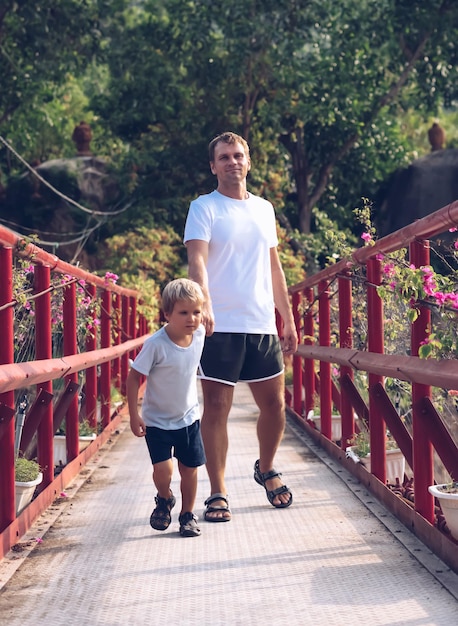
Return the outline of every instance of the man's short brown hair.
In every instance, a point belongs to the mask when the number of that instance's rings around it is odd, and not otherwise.
[[[209,150],[209,158],[210,162],[214,162],[215,152],[215,148],[218,143],[222,142],[228,144],[232,144],[239,143],[243,146],[245,153],[248,159],[250,157],[250,153],[248,143],[244,138],[237,134],[231,131],[227,131],[220,134],[213,139],[210,143],[208,148]]]

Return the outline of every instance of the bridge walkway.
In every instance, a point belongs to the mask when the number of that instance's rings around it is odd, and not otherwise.
[[[0,564],[0,624],[11,626],[161,626],[168,623],[189,626],[208,624],[223,626],[342,625],[360,623],[369,625],[448,626],[458,623],[458,578],[376,501],[355,478],[337,465],[293,424],[289,422],[277,459],[284,478],[294,493],[294,504],[287,510],[277,510],[269,505],[262,488],[254,482],[252,468],[257,456],[256,411],[247,385],[238,384],[230,420],[230,446],[227,471],[228,485],[233,518],[230,523],[209,524],[201,520],[202,535],[197,538],[181,538],[178,533],[178,502],[170,529],[161,534],[148,526],[155,493],[151,480],[151,466],[144,442],[129,433],[127,414],[118,434],[101,449],[75,481]],[[204,467],[200,469],[196,514],[202,516],[203,502],[210,492]],[[171,488],[179,494],[178,472]]]

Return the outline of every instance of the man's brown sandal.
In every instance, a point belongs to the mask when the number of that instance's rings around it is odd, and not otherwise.
[[[292,493],[286,485],[283,485],[273,490],[268,490],[266,486],[266,481],[276,477],[280,477],[282,475],[274,469],[264,473],[261,472],[259,468],[259,460],[256,460],[254,467],[254,478],[256,482],[265,488],[267,497],[271,505],[277,508],[285,508],[291,505],[293,501],[293,497]],[[286,504],[280,501],[277,505],[274,502],[275,497],[283,493],[288,493],[290,497]]]
[[[176,505],[176,500],[172,492],[171,495],[168,499],[160,497],[158,494],[155,498],[156,507],[153,511],[150,518],[150,524],[153,529],[163,531],[167,529],[171,522],[171,509]]]

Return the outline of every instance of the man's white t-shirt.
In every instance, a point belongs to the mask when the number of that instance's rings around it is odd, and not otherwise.
[[[236,200],[214,191],[209,194],[201,196],[191,202],[185,227],[184,242],[191,240],[202,240],[208,242],[209,246],[207,269],[210,293],[215,319],[215,332],[225,332],[263,334],[277,334],[270,259],[270,249],[278,245],[274,210],[272,204],[266,200],[250,194],[247,200]]]
[[[165,430],[176,430],[190,425],[200,418],[200,411],[197,390],[197,371],[203,349],[205,334],[205,329],[202,325],[193,333],[192,342],[189,347],[181,347],[174,343],[168,336],[165,330],[165,326],[146,339],[140,352],[135,359],[132,367],[139,372],[147,377],[146,388],[142,406],[142,417],[146,425],[161,428]]]

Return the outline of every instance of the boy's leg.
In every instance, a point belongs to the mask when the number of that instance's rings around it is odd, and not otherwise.
[[[182,506],[181,512],[179,516],[180,530],[180,535],[184,537],[195,537],[200,535],[201,531],[197,524],[197,518],[193,513],[197,489],[197,467],[188,467],[179,461],[178,464],[181,477],[181,484]]]
[[[153,465],[153,481],[157,489],[159,497],[167,499],[170,498],[172,494],[170,488],[173,472],[173,461],[171,458]]]
[[[198,471],[197,467],[188,467],[179,461],[178,466],[181,478],[181,491],[182,501],[181,514],[188,512],[192,512],[194,508],[197,490],[198,478]]]
[[[176,502],[170,487],[173,471],[173,463],[172,459],[153,464],[153,480],[158,492],[155,500],[156,506],[151,515],[150,520],[150,524],[153,529],[162,531],[167,529],[171,522],[171,511]]]

